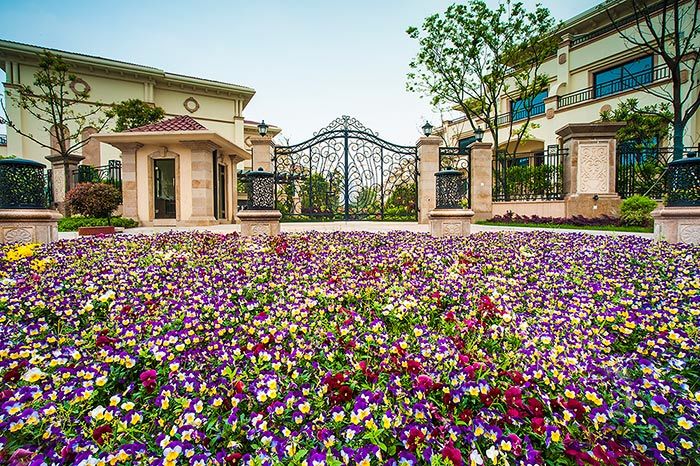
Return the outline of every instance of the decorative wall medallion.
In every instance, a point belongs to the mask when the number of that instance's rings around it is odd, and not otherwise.
[[[33,242],[34,237],[33,232],[33,228],[12,228],[6,230],[4,237],[5,243],[29,243]]]
[[[83,79],[78,77],[72,81],[69,86],[72,91],[76,94],[80,94],[89,93],[91,89],[90,85]]]
[[[558,62],[559,64],[563,64],[566,63],[567,59],[567,55],[565,53],[561,53],[558,58]]]
[[[690,244],[700,244],[700,225],[686,224],[679,225],[678,240],[683,243]]]
[[[612,110],[612,107],[608,104],[606,104],[602,106],[600,110],[601,114],[603,112],[608,112]]]
[[[258,224],[253,224],[251,227],[251,232],[253,236],[264,235],[269,235],[270,233],[270,224],[268,223],[256,223]]]
[[[548,108],[546,111],[546,118],[549,119],[553,119],[555,115],[555,110],[552,108]]]
[[[462,232],[462,224],[460,223],[444,223],[443,226],[443,236],[460,236]]]
[[[609,177],[610,171],[609,167],[610,163],[609,147],[608,143],[601,144],[597,143],[594,144],[579,144],[578,155],[578,192],[592,194],[609,193]]]
[[[191,113],[193,113],[197,111],[200,107],[200,105],[197,100],[192,97],[188,97],[188,98],[184,100],[183,105],[186,110]]]

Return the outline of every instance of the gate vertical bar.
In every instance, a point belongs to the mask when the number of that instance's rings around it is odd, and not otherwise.
[[[381,176],[380,183],[380,216],[381,220],[384,220],[384,163],[383,165],[384,159],[384,149],[380,147],[380,178]]]
[[[344,220],[347,221],[349,220],[349,154],[348,131],[347,122],[344,128],[344,198],[345,202],[344,211]]]
[[[313,177],[312,168],[313,148],[309,148],[309,185],[308,192],[309,190],[308,208],[308,212],[309,216],[313,216]],[[303,205],[302,208],[303,211]]]

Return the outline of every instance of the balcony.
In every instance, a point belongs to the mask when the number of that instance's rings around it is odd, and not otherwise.
[[[525,119],[529,117],[531,118],[535,116],[541,115],[545,113],[545,105],[543,102],[534,105],[528,109],[521,109],[511,113],[499,115],[496,121],[498,127],[508,124],[512,121],[514,123]]]
[[[578,91],[558,96],[557,103],[558,108],[570,106],[604,97],[618,94],[642,87],[651,85],[670,78],[670,69],[664,64],[652,69],[629,75],[625,77],[607,82]]]

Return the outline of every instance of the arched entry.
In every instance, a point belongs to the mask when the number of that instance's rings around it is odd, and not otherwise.
[[[275,147],[273,163],[276,205],[286,220],[417,220],[418,204],[417,181],[418,171],[416,146],[397,145],[384,140],[353,118],[343,116],[335,120],[306,141],[293,145]]]

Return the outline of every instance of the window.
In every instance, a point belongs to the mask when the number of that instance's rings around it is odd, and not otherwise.
[[[533,97],[533,98],[524,100],[522,99],[518,99],[511,102],[511,112],[512,120],[515,121],[527,118],[529,116],[539,115],[545,113],[544,99],[548,96],[548,91],[544,90]]]
[[[650,55],[623,64],[594,74],[594,91],[595,97],[599,97],[618,93],[650,83],[653,79],[653,63],[652,56]]]

